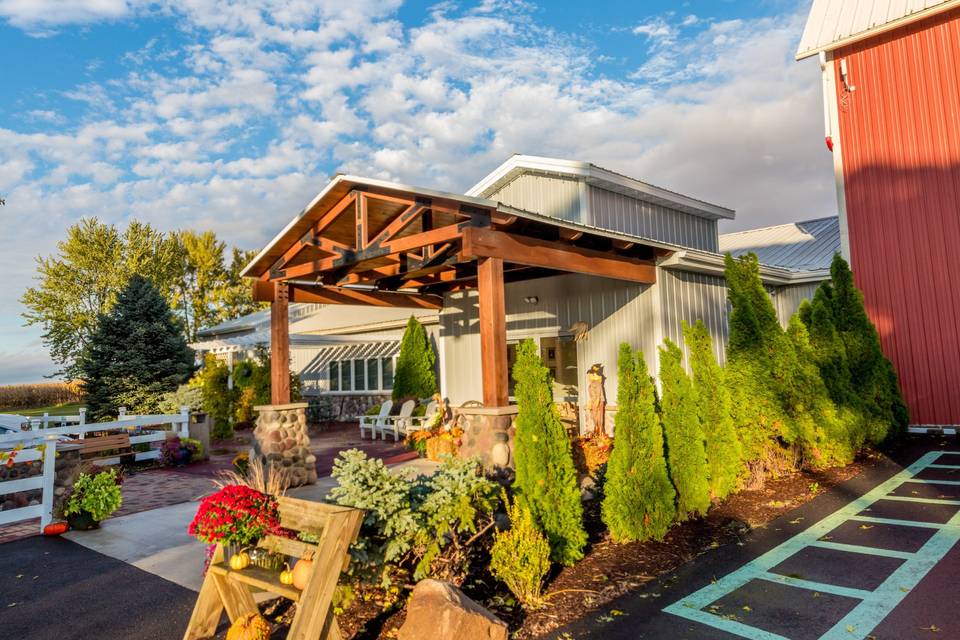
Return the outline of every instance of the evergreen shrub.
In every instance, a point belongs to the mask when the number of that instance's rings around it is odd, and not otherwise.
[[[587,536],[583,526],[583,511],[570,443],[553,400],[552,383],[548,370],[541,361],[537,345],[532,340],[525,340],[518,345],[516,362],[512,372],[518,411],[514,444],[516,475],[513,489],[550,542],[552,559],[561,564],[569,566],[582,558]]]
[[[411,315],[401,341],[400,351],[397,359],[392,396],[395,401],[411,398],[420,399],[431,397],[439,391],[436,379],[436,355],[425,329],[415,317]]]
[[[546,538],[538,528],[529,509],[516,500],[509,506],[508,513],[511,525],[509,529],[497,533],[491,551],[490,569],[492,574],[505,584],[524,607],[530,609],[539,607],[543,601],[542,594],[543,582],[550,568],[550,547]]]
[[[655,390],[642,353],[633,351],[629,344],[620,344],[618,363],[617,411],[614,418],[615,432],[612,451],[607,464],[601,515],[613,539],[619,542],[638,541],[650,538],[662,540],[676,514],[675,501],[676,494],[668,475],[664,453],[662,428],[656,407]]]
[[[677,516],[680,520],[705,514],[710,506],[710,490],[703,432],[700,422],[697,399],[693,384],[683,368],[681,349],[668,338],[660,349],[660,374],[662,390],[661,405],[661,414],[666,441],[669,473],[677,492]]]
[[[741,447],[732,418],[730,393],[724,378],[724,372],[715,359],[712,341],[706,327],[701,320],[692,325],[683,325],[684,340],[690,355],[690,365],[697,405],[697,410],[704,436],[711,499],[722,500],[735,489],[742,470],[742,458]]]

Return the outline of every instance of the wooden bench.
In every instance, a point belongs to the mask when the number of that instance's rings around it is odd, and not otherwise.
[[[80,445],[80,456],[82,461],[95,462],[117,458],[121,461],[128,457],[134,456],[129,434],[123,433],[90,437],[67,441],[72,444]]]
[[[214,636],[224,609],[232,623],[245,615],[259,612],[253,591],[264,591],[296,601],[298,605],[287,636],[288,640],[340,640],[342,636],[333,613],[332,600],[340,575],[350,564],[349,546],[355,541],[364,517],[362,510],[281,496],[278,500],[281,526],[296,532],[308,532],[319,537],[317,544],[270,535],[258,542],[258,547],[295,558],[313,558],[312,572],[302,591],[291,585],[283,585],[279,579],[280,572],[253,566],[233,571],[226,562],[223,545],[217,544],[183,640],[197,640]]]

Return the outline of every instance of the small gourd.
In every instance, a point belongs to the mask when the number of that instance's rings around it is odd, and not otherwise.
[[[258,613],[249,613],[238,618],[230,627],[226,635],[226,640],[265,640],[269,637],[271,628],[269,622]]]
[[[313,559],[300,558],[295,564],[292,573],[292,583],[295,588],[303,590],[306,586],[313,569]]]
[[[279,578],[280,583],[284,585],[292,585],[294,580],[293,573],[288,563],[285,563],[285,570],[281,571]]]
[[[250,558],[246,550],[242,550],[231,557],[229,561],[229,565],[232,570],[239,571],[247,568],[250,564]]]

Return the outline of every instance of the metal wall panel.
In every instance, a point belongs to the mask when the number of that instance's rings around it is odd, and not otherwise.
[[[915,24],[837,51],[834,70],[839,78],[841,61],[845,59],[851,93],[838,83],[839,120],[846,207],[853,269],[858,286],[863,290],[868,313],[878,329],[884,350],[895,364],[915,424],[960,425],[960,286],[956,283],[960,268],[960,85],[960,10],[953,10]]]
[[[812,299],[820,283],[808,283],[804,284],[777,288],[774,297],[775,306],[781,325],[785,328],[788,326],[790,319],[797,311],[803,300]]]
[[[607,377],[606,390],[613,404],[616,392],[616,362],[619,343],[625,341],[643,350],[651,366],[655,350],[656,320],[653,285],[641,285],[580,275],[566,275],[508,284],[505,291],[508,339],[512,340],[539,335],[554,335],[567,332],[574,322],[586,322],[590,327],[588,338],[577,346],[582,379],[587,367],[595,363],[603,363]],[[453,405],[480,398],[482,389],[477,297],[473,290],[445,295],[440,331],[445,363],[444,374],[444,392]],[[537,297],[536,303],[528,303],[524,298]],[[585,389],[585,379],[580,380],[581,389]]]
[[[671,243],[681,246],[716,252],[718,248],[718,234],[716,221],[671,209],[667,207],[646,202],[629,196],[588,185],[589,219],[584,222],[595,226]]]
[[[572,178],[552,177],[533,174],[522,174],[489,197],[502,203],[521,209],[570,221],[583,222],[581,218],[580,195],[581,181]]]
[[[727,293],[723,277],[673,270],[659,269],[658,274],[658,284],[660,288],[663,335],[683,347],[682,323],[694,324],[698,319],[704,322],[712,338],[715,355],[720,363],[725,362],[725,352],[729,335]]]

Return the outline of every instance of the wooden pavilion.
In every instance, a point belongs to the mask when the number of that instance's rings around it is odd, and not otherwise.
[[[254,298],[271,303],[272,404],[281,405],[290,402],[288,302],[442,309],[445,293],[472,288],[478,289],[483,404],[487,407],[504,407],[509,405],[506,321],[503,284],[564,273],[576,273],[652,285],[656,279],[656,258],[671,252],[674,247],[510,207],[492,200],[436,191],[340,174],[255,257],[242,274],[256,279],[253,285]]]

